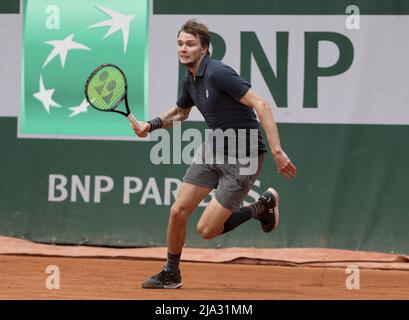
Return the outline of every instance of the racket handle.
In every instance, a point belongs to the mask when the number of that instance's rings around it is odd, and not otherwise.
[[[130,113],[127,117],[132,124],[139,129],[141,128],[141,126],[138,120],[134,117],[132,113]]]

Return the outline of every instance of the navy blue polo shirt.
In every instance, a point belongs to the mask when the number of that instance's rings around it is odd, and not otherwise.
[[[238,102],[247,92],[251,86],[249,82],[240,77],[232,68],[224,64],[220,61],[213,59],[207,55],[203,58],[195,78],[188,69],[182,80],[182,91],[176,103],[178,107],[185,108],[196,106],[203,116],[207,124],[210,129],[258,129],[258,145],[259,153],[266,151],[256,115],[253,109]]]

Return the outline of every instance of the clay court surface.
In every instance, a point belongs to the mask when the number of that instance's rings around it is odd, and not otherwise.
[[[141,281],[160,270],[165,261],[153,261],[111,258],[83,258],[36,256],[0,255],[0,299],[137,299],[141,300],[156,299],[174,299],[178,300],[199,299],[203,300],[240,299],[248,300],[299,299],[409,299],[409,271],[360,269],[360,290],[347,290],[345,283],[347,276],[345,268],[323,267],[286,267],[267,265],[234,264],[185,262],[182,266],[183,288],[175,290],[144,290],[140,288]],[[50,265],[57,265],[60,271],[60,290],[50,290],[46,288],[45,283],[48,276],[45,269]]]
[[[181,265],[183,288],[175,290],[153,290],[141,289],[141,282],[161,270],[165,262],[167,249],[163,247],[143,248],[116,248],[83,246],[53,245],[38,243],[23,239],[0,236],[0,299],[80,299],[187,300],[265,300],[290,299],[409,299],[409,256],[375,252],[367,252],[321,248],[236,248],[202,249],[186,247],[183,252]],[[347,280],[353,274],[345,272],[352,266],[359,267],[359,289],[349,290],[346,285]],[[48,266],[58,266],[60,280],[60,288],[51,290],[46,288],[46,280],[55,275],[55,270],[46,272]]]

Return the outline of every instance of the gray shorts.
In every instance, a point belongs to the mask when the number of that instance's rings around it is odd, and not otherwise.
[[[188,169],[183,179],[184,182],[200,186],[215,188],[215,199],[225,208],[234,211],[239,209],[245,197],[256,180],[261,171],[265,159],[266,153],[262,153],[257,158],[252,160],[257,161],[257,168],[255,173],[249,175],[240,173],[243,172],[239,169],[244,166],[239,161],[235,164],[226,163],[222,164],[214,164],[200,163],[193,162]]]

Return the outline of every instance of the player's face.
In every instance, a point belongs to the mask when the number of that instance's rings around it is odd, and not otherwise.
[[[195,65],[207,51],[207,48],[202,47],[201,43],[199,38],[191,34],[181,31],[178,38],[178,52],[180,63],[186,65]]]

